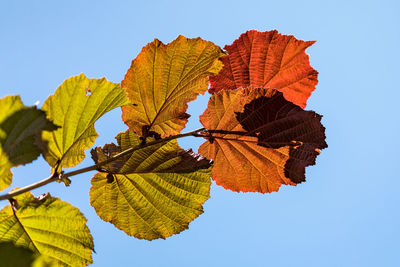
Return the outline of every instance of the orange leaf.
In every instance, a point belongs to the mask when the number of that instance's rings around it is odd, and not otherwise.
[[[211,86],[208,92],[213,93],[223,90],[230,90],[248,86],[268,88],[273,88],[283,92],[285,98],[290,101],[303,108],[306,106],[306,102],[318,82],[317,78],[318,72],[310,66],[308,55],[305,53],[305,49],[312,45],[315,41],[307,41],[297,40],[293,35],[281,35],[276,30],[272,31],[260,32],[253,30],[243,34],[230,45],[225,46],[224,49],[228,51],[228,56],[220,58],[224,65],[223,69],[217,75],[210,77]]]
[[[254,192],[259,192],[263,193],[277,191],[282,184],[295,185],[305,180],[305,167],[314,164],[320,149],[326,148],[324,129],[320,122],[321,116],[312,111],[306,111],[284,99],[281,93],[273,89],[251,88],[223,91],[213,95],[210,100],[207,109],[199,119],[212,137],[199,148],[199,152],[206,157],[214,160],[214,165],[212,171],[212,178],[220,185],[233,191]]]
[[[176,40],[166,45],[156,39],[144,47],[127,72],[121,86],[125,90],[132,105],[123,107],[123,119],[130,129],[140,135],[146,137],[151,135],[164,137],[179,133],[184,127],[189,116],[186,112],[187,108],[187,102],[194,100],[198,94],[202,94],[207,90],[209,82],[207,76],[217,74],[223,65],[217,58],[225,55],[220,48],[212,43],[198,38],[190,40],[180,35]]]

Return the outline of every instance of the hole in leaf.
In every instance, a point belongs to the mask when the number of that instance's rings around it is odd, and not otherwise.
[[[90,96],[91,95],[91,91],[87,88],[87,85],[85,88],[86,92],[86,96]]]

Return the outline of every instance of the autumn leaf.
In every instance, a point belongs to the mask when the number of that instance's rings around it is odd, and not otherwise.
[[[302,144],[312,144],[317,148],[321,149],[326,147],[325,139],[324,128],[320,123],[322,116],[312,111],[304,111],[298,106],[286,100],[280,92],[272,89],[263,89],[259,88],[255,89],[249,88],[244,92],[249,100],[248,95],[257,96],[250,102],[245,104],[243,112],[235,112],[237,120],[246,132],[246,135],[258,137],[258,145],[264,146],[270,148],[277,148],[288,145],[290,142],[294,146]]]
[[[46,111],[48,117],[62,127],[54,132],[44,132],[42,138],[47,144],[47,150],[44,157],[51,167],[55,167],[59,163],[58,167],[72,167],[80,163],[85,158],[84,151],[93,144],[98,135],[94,127],[94,122],[107,112],[115,108],[129,103],[124,92],[118,84],[107,81],[105,78],[99,79],[88,79],[82,73],[81,75],[69,78],[56,90],[55,94],[50,96],[45,102],[42,109]]]
[[[245,88],[249,86],[267,88],[273,88],[281,91],[286,99],[303,108],[306,106],[306,102],[318,82],[317,78],[318,72],[310,66],[308,55],[305,53],[305,49],[312,45],[315,41],[307,41],[297,40],[293,35],[281,35],[276,30],[272,31],[260,32],[253,30],[243,34],[230,45],[225,46],[224,49],[228,52],[228,56],[220,58],[224,65],[223,69],[216,75],[210,77],[211,86],[208,92],[213,93],[223,90],[229,90],[236,89],[241,87]]]
[[[201,122],[211,135],[208,141],[199,148],[199,153],[215,161],[211,176],[217,183],[227,189],[246,192],[259,192],[263,193],[277,191],[282,184],[295,185],[305,180],[304,170],[306,166],[313,165],[320,149],[326,148],[324,129],[320,122],[321,116],[311,111],[306,111],[284,99],[281,93],[273,89],[251,88],[223,91],[212,95],[206,110],[200,118]]]
[[[176,140],[172,140],[137,149],[134,153],[101,167],[105,169],[93,177],[90,192],[90,202],[98,214],[103,220],[111,223],[129,235],[148,240],[167,237],[187,229],[189,223],[203,212],[202,204],[209,198],[210,180],[210,161],[189,150],[184,150],[179,147]],[[92,151],[92,156],[96,163],[106,159],[132,147],[140,147],[141,141],[139,136],[129,130],[116,136],[119,145],[109,144]]]
[[[80,211],[68,203],[62,201],[57,198],[46,195],[36,198],[30,192],[19,195],[11,201],[14,205],[3,208],[0,212],[0,242],[11,242],[17,246],[32,250],[35,255],[41,255],[55,262],[59,266],[86,266],[92,263],[92,250],[94,249],[92,237],[86,225],[86,219]]]
[[[34,144],[36,138],[38,138],[43,130],[53,131],[58,128],[53,123],[46,119],[46,113],[35,107],[28,107],[24,106],[19,96],[7,96],[4,98],[0,99],[0,185],[0,190],[3,190],[11,184],[12,178],[11,168],[29,163],[36,159],[40,155],[41,151],[39,147]]]
[[[197,95],[206,91],[209,83],[207,76],[217,74],[222,67],[222,63],[217,59],[225,54],[214,43],[197,38],[192,40],[180,35],[177,39],[166,45],[156,39],[144,47],[127,72],[121,86],[125,90],[132,105],[122,107],[123,113],[122,118],[131,130],[142,136],[154,136],[161,135],[161,137],[177,134],[183,129],[189,116],[186,112],[188,102],[196,99]]]

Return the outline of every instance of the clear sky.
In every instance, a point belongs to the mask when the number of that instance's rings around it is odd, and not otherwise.
[[[71,186],[67,188],[60,184],[53,184],[34,191],[36,195],[49,191],[56,196],[77,206],[86,215],[95,243],[94,266],[231,266],[400,266],[400,194],[399,155],[400,137],[399,103],[400,91],[398,87],[400,52],[400,7],[397,1],[207,1],[22,1],[0,0],[0,96],[20,94],[26,105],[32,105],[39,100],[41,104],[66,78],[83,72],[90,78],[105,77],[114,82],[120,82],[131,63],[144,45],[156,38],[167,44],[181,33],[187,37],[201,37],[222,46],[229,44],[249,28],[261,31],[275,29],[284,34],[292,34],[302,40],[317,40],[316,44],[307,50],[313,67],[319,71],[319,84],[309,100],[307,108],[322,114],[329,146],[317,159],[317,165],[306,168],[307,181],[295,187],[282,187],[279,192],[270,194],[234,193],[212,184],[211,197],[204,206],[205,213],[191,223],[188,230],[165,240],[146,241],[133,238],[100,220],[89,203],[90,173],[73,177]],[[95,144],[100,145],[113,141],[116,134],[126,128],[120,119],[120,110],[114,110],[95,125],[100,135]],[[14,187],[25,185],[48,176],[49,168],[41,157],[31,165],[14,169]],[[198,117],[206,107],[209,94],[190,104],[189,111],[192,115],[187,131],[199,126]],[[191,138],[179,142],[183,147],[196,149],[202,141]],[[80,166],[93,164],[88,157]]]

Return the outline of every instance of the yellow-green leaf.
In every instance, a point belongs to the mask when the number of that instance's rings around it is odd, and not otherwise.
[[[42,136],[44,141],[47,142],[48,150],[44,155],[47,162],[54,168],[60,161],[60,167],[72,167],[80,163],[85,158],[84,151],[93,144],[98,135],[94,127],[94,122],[107,112],[117,107],[128,104],[124,91],[120,88],[119,84],[110,82],[104,78],[100,79],[88,79],[82,73],[81,75],[69,78],[56,90],[55,94],[50,96],[45,102],[42,109],[46,111],[49,118],[62,127],[54,132],[44,132]]]
[[[189,116],[186,112],[188,102],[196,99],[197,95],[206,91],[209,83],[207,76],[217,74],[222,67],[222,63],[217,59],[225,55],[220,48],[211,42],[200,39],[189,39],[180,35],[176,40],[166,45],[156,39],[144,47],[127,72],[125,78],[121,83],[121,87],[125,90],[132,105],[123,107],[123,119],[130,129],[143,136],[149,136],[152,131],[163,137],[179,133],[184,127]]]
[[[97,173],[92,180],[92,186],[90,190],[90,201],[99,216],[104,220],[111,223],[128,234],[138,238],[150,240],[158,238],[164,238],[180,232],[188,228],[188,224],[203,212],[202,204],[209,198],[210,178],[210,161],[189,150],[184,150],[179,147],[175,139],[168,142],[161,143],[141,148],[113,163],[103,166],[104,172]],[[127,130],[116,137],[119,145],[110,144],[92,151],[93,158],[96,163],[116,154],[128,148],[140,146],[141,141],[137,135]]]
[[[34,144],[36,138],[40,137],[40,133],[44,130],[52,131],[58,128],[46,118],[46,113],[35,107],[28,107],[24,106],[19,96],[7,96],[7,97],[0,99],[0,190],[3,190],[11,184],[12,178],[11,167],[13,167],[29,163],[36,159],[40,155],[41,151],[39,147]]]
[[[44,255],[57,263],[58,266],[86,266],[92,263],[92,251],[94,248],[92,237],[86,223],[87,220],[79,210],[71,205],[56,198],[48,195],[35,198],[30,192],[17,196],[13,202],[13,207],[7,206],[0,211],[0,242],[12,242],[16,245],[30,249],[36,254]]]

